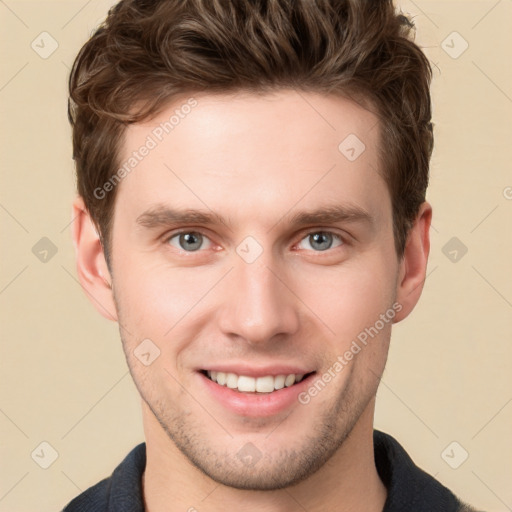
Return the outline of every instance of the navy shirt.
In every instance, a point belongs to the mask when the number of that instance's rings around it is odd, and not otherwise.
[[[453,493],[415,465],[401,445],[392,437],[374,429],[374,447],[376,467],[380,477],[387,489],[388,493],[383,512],[475,512],[471,508],[459,501]],[[115,470],[112,475],[87,490],[73,500],[64,508],[62,512],[144,512],[142,489],[142,476],[146,462],[146,445],[142,443],[133,449]]]

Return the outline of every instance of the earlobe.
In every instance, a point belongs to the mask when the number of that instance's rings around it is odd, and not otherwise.
[[[113,295],[111,275],[106,262],[104,252],[99,235],[82,198],[78,196],[73,203],[72,219],[72,234],[76,257],[77,274],[82,287],[86,294],[100,314],[110,320],[117,321],[117,314]]]
[[[429,203],[425,202],[420,207],[419,211],[413,226],[409,233],[403,257],[401,261],[398,275],[396,300],[402,307],[395,317],[394,322],[396,323],[404,319],[411,313],[418,301],[421,295],[426,275],[426,271],[430,246],[430,229],[432,214],[432,209]]]

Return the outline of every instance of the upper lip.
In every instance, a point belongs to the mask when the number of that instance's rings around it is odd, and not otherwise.
[[[244,364],[217,364],[215,365],[210,365],[200,368],[204,371],[212,371],[228,373],[233,373],[237,375],[242,375],[257,378],[255,377],[286,375],[295,374],[304,375],[313,372],[314,370],[303,366],[295,365],[283,365],[251,366]]]

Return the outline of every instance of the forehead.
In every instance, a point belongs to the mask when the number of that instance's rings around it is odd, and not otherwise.
[[[344,98],[289,90],[257,96],[247,93],[184,96],[173,102],[153,119],[128,126],[119,161],[126,171],[119,185],[118,195],[119,209],[132,210],[134,215],[157,204],[172,203],[173,207],[225,210],[232,209],[231,214],[272,212],[276,208],[289,208],[299,201],[305,207],[314,207],[324,203],[346,202],[368,210],[389,207],[387,190],[381,176],[378,156],[379,128],[377,116],[361,106]]]

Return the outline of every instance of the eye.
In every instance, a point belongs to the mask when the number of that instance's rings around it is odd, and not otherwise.
[[[340,236],[330,232],[322,231],[317,231],[309,234],[304,238],[300,242],[298,246],[302,249],[311,250],[311,249],[317,252],[325,251],[334,247],[338,247],[344,243]],[[304,242],[306,242],[309,246],[304,247]],[[337,245],[332,246],[337,242]]]
[[[203,249],[211,247],[211,243],[209,239],[198,232],[191,231],[189,232],[184,232],[178,233],[169,237],[167,241],[172,246],[187,252],[192,252],[197,251],[202,248]],[[202,247],[205,243],[208,247]]]

